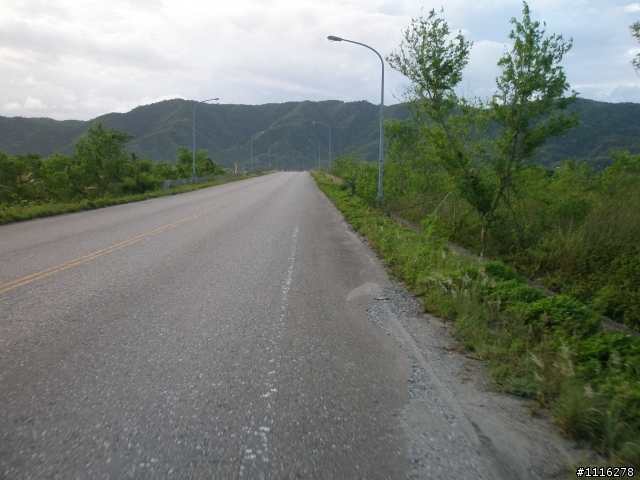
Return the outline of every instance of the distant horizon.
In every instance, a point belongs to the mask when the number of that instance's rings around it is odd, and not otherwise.
[[[112,111],[103,113],[87,119],[72,118],[62,119],[58,119],[44,116],[0,115],[3,118],[45,119],[53,120],[62,122],[67,121],[74,121],[87,122],[109,114],[127,114],[137,108],[175,100],[181,100],[191,102],[196,100],[174,97],[176,98],[164,99],[138,105],[126,111]],[[207,105],[233,105],[254,106],[310,102],[314,103],[331,102],[353,103],[366,102],[376,106],[380,103],[375,103],[365,99],[361,100],[349,100],[328,99],[324,100],[291,100],[280,102],[269,102],[253,104],[243,103],[232,103],[218,102]],[[640,104],[640,102],[626,101],[617,101],[619,102],[597,100],[578,96],[577,99],[601,103],[614,104]],[[385,108],[401,104],[404,102],[394,102],[396,103],[385,104]]]

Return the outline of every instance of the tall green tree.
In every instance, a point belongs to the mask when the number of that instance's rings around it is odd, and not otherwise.
[[[24,200],[39,200],[45,196],[39,171],[42,160],[39,154],[35,153],[20,154],[11,157],[0,151],[0,202],[9,204],[18,202]]]
[[[550,137],[564,134],[578,122],[574,116],[563,114],[567,107],[576,100],[576,92],[565,98],[569,85],[560,62],[571,47],[571,41],[565,42],[559,34],[546,37],[540,22],[532,21],[528,5],[523,3],[523,21],[512,19],[513,30],[509,33],[514,46],[497,62],[503,73],[497,78],[497,93],[488,101],[465,97],[454,92],[463,78],[463,70],[468,63],[472,44],[459,32],[453,39],[447,22],[433,9],[428,16],[415,19],[405,30],[400,48],[386,59],[390,65],[412,80],[406,93],[412,119],[424,140],[417,144],[424,161],[438,163],[460,196],[473,206],[487,226],[503,219],[500,214],[502,205],[511,210],[516,230],[520,230],[515,214],[510,207],[510,195],[514,193],[514,177],[527,159],[535,155]]]
[[[455,90],[463,79],[463,70],[467,66],[472,45],[459,31],[453,39],[448,23],[444,20],[442,11],[431,10],[426,18],[422,16],[416,19],[403,31],[403,40],[398,51],[388,56],[387,60],[392,67],[409,78],[411,82],[405,93],[411,120],[415,125],[415,129],[422,138],[417,140],[405,135],[395,137],[401,142],[405,140],[413,141],[424,161],[437,163],[448,175],[451,182],[458,186],[463,197],[482,211],[480,201],[484,196],[478,178],[481,168],[480,142],[470,141],[478,132],[485,130],[486,119],[481,106],[472,104],[464,98],[456,94]],[[390,149],[403,150],[391,141]]]
[[[3,152],[0,152],[0,202],[7,203],[11,203],[13,199],[17,199],[17,191],[21,176],[23,175],[26,168],[24,164],[10,157]]]
[[[568,106],[576,101],[577,94],[574,90],[569,96],[564,96],[570,87],[563,68],[560,64],[564,56],[572,48],[572,41],[564,41],[562,35],[545,36],[545,30],[538,21],[532,21],[528,5],[524,2],[522,22],[512,18],[510,22],[514,27],[509,36],[513,43],[511,51],[505,53],[498,63],[503,73],[496,79],[497,90],[491,101],[491,118],[498,126],[491,154],[491,164],[497,183],[497,187],[489,212],[492,216],[502,201],[511,209],[510,193],[512,193],[513,175],[524,166],[524,161],[534,156],[545,144],[549,138],[566,134],[572,128],[578,125],[577,116],[565,114]],[[517,217],[513,215],[514,220],[517,226]]]
[[[126,176],[120,184],[121,193],[130,194],[142,193],[159,188],[163,180],[168,179],[168,177],[159,176],[154,172],[153,163],[150,159],[140,159],[133,151],[130,155],[126,171]],[[170,165],[169,173],[172,170]]]
[[[74,158],[57,153],[45,160],[40,167],[39,171],[49,196],[56,201],[68,201],[77,197],[81,199],[84,198],[85,188],[77,183],[84,177],[80,171],[79,173],[78,163]]]
[[[207,149],[201,149],[196,151],[196,176],[218,175],[227,172],[222,166],[212,161],[212,160],[209,156]],[[176,167],[178,178],[191,178],[193,167],[193,154],[191,149],[184,147],[180,147],[177,152],[178,160]]]
[[[640,41],[640,21],[635,21],[629,28],[633,37]],[[636,72],[640,71],[640,53],[638,53],[630,63],[636,71]]]
[[[102,123],[98,121],[88,129],[87,133],[75,144],[73,156],[77,161],[79,165],[77,181],[86,189],[95,189],[95,196],[101,196],[108,192],[114,192],[118,190],[118,185],[126,176],[129,157],[125,149],[126,145],[133,139],[133,135],[111,128],[107,130]]]

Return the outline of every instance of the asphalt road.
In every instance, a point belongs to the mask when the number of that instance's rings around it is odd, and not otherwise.
[[[399,416],[407,401],[407,383],[413,372],[407,353],[366,317],[373,292],[390,284],[377,258],[347,226],[341,216],[306,173],[279,173],[193,192],[131,204],[0,227],[0,478],[404,478],[412,471]]]

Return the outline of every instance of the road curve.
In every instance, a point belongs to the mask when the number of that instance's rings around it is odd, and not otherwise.
[[[389,284],[383,268],[306,173],[279,173],[174,196],[0,227],[0,478],[404,478],[412,471],[399,416],[407,401],[407,382],[412,374],[412,364],[406,353],[366,317],[372,294]]]

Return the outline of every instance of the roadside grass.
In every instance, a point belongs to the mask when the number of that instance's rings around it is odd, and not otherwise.
[[[15,205],[0,204],[0,225],[15,222],[76,212],[141,201],[153,198],[183,193],[263,175],[270,172],[260,172],[242,176],[219,179],[192,185],[174,186],[167,190],[155,190],[138,194],[99,198],[90,200],[86,199],[78,202],[62,203],[53,202],[47,203],[25,202]]]
[[[424,234],[401,226],[381,212],[351,194],[345,184],[340,185],[320,172],[311,172],[317,184],[335,204],[347,220],[383,258],[386,265],[396,278],[404,282],[418,295],[422,297],[425,310],[452,322],[452,334],[478,358],[484,360],[498,389],[534,400],[549,412],[563,434],[581,444],[588,445],[607,458],[610,466],[640,466],[640,339],[621,332],[603,332],[600,316],[573,298],[564,295],[547,296],[539,290],[529,287],[514,269],[498,261],[483,262],[472,256],[453,252],[445,246],[445,239],[438,230],[436,217],[430,217],[421,224]]]

